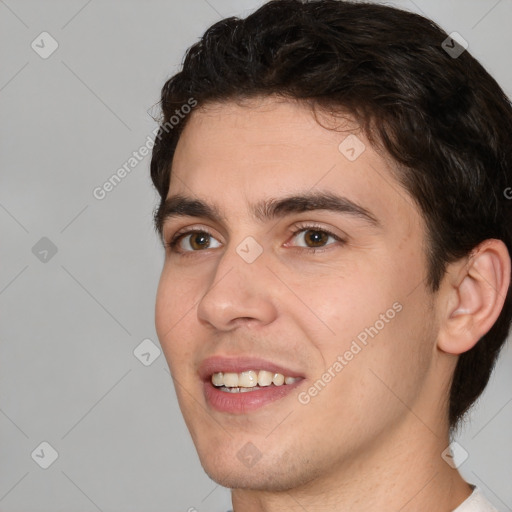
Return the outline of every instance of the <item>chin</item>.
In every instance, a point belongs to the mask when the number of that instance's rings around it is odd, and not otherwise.
[[[276,492],[284,492],[309,483],[317,476],[307,462],[291,461],[287,454],[264,456],[253,465],[247,468],[236,458],[236,454],[228,459],[227,451],[220,454],[210,452],[207,456],[200,456],[201,464],[207,475],[214,481],[224,487],[232,489],[243,489]]]
[[[273,468],[265,467],[258,470],[254,468],[243,470],[239,468],[230,472],[216,468],[205,469],[205,471],[210,478],[221,486],[232,489],[242,489],[263,491],[276,492],[283,492],[288,491],[296,487],[302,483],[307,483],[310,479],[305,479],[301,482],[294,478],[289,474],[285,474],[286,469],[281,469],[277,475],[275,472],[275,465]]]

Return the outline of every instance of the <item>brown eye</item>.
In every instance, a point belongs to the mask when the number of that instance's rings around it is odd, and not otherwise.
[[[309,247],[320,247],[325,245],[329,239],[329,235],[323,231],[315,230],[307,230],[305,232],[304,239],[306,243]]]
[[[173,241],[170,242],[169,247],[176,252],[196,252],[207,249],[212,248],[220,247],[221,244],[208,232],[197,230],[199,231],[190,231],[176,236]]]
[[[314,227],[304,227],[294,233],[294,239],[296,239],[296,243],[299,247],[306,248],[321,248],[332,244],[332,241],[341,241],[341,239],[335,235],[325,230]]]
[[[209,247],[210,243],[210,235],[206,233],[194,233],[190,235],[189,243],[193,250],[199,250],[204,249]]]

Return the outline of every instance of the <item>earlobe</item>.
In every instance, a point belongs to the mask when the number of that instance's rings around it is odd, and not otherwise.
[[[446,302],[448,306],[446,311],[442,315],[442,322],[438,336],[437,347],[442,351],[450,354],[459,355],[469,350],[489,331],[501,312],[510,284],[511,261],[507,248],[501,240],[491,239],[483,242],[473,251],[466,261],[453,264],[458,269],[455,280],[445,293],[449,295]]]

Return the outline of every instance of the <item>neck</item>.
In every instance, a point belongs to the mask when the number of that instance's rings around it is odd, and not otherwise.
[[[340,512],[344,511],[361,512],[373,509],[381,511],[419,512],[435,510],[445,512],[453,512],[471,493],[471,488],[462,478],[459,473],[442,459],[441,454],[449,444],[448,426],[443,427],[440,432],[434,432],[411,414],[403,426],[387,436],[380,436],[373,445],[349,461],[341,461],[336,468],[330,468],[325,474],[303,485],[281,492],[258,491],[247,489],[233,489],[232,494],[233,512],[281,512],[285,510],[291,512]]]

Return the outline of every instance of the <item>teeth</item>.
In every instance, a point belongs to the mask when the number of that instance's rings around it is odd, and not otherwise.
[[[220,372],[212,375],[212,384],[215,386],[222,386],[224,382],[224,374],[221,372]]]
[[[220,388],[224,391],[237,392],[244,392],[256,387],[267,387],[273,384],[275,386],[281,386],[284,384],[292,384],[300,379],[299,378],[286,376],[282,374],[263,370],[250,370],[239,373],[221,372],[214,373],[211,378],[212,385]]]
[[[280,386],[284,384],[285,379],[284,375],[277,373],[275,373],[272,380],[273,384],[277,386]]]
[[[262,387],[270,386],[272,383],[273,373],[268,371],[262,370],[260,370],[258,374],[258,385]]]
[[[239,375],[236,373],[224,373],[223,378],[223,384],[227,387],[238,387]]]
[[[224,386],[222,386],[218,388],[222,391],[232,393],[238,393],[243,392],[241,393],[254,391],[257,389],[255,388],[235,387],[232,388]]]
[[[238,386],[240,387],[249,388],[254,387],[258,385],[258,374],[254,371],[250,370],[252,371],[246,371],[241,373],[238,377]]]

